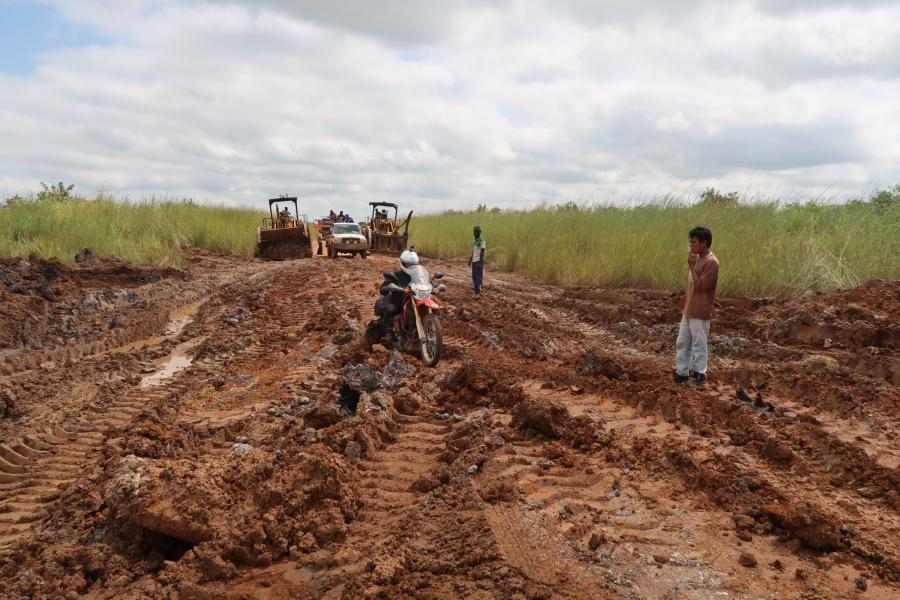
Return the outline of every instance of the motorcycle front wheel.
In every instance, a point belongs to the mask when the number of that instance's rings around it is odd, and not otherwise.
[[[425,366],[434,367],[439,361],[442,350],[442,330],[441,323],[435,314],[429,314],[422,317],[422,322],[425,338],[420,340],[421,348],[420,347],[422,361]]]

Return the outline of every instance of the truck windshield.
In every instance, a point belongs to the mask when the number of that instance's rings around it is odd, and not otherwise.
[[[338,234],[361,234],[360,228],[358,224],[343,224],[339,223],[333,225],[333,233]]]

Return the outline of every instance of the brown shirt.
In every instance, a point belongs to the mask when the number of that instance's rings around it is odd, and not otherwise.
[[[706,320],[711,320],[713,315],[715,294],[719,271],[719,262],[714,253],[710,252],[704,257],[698,257],[695,267],[698,277],[695,281],[693,273],[689,270],[688,286],[683,314],[691,318]]]

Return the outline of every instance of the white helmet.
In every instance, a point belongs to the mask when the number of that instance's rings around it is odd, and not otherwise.
[[[400,260],[401,266],[403,271],[410,275],[414,269],[412,268],[419,264],[419,259],[417,254],[413,250],[409,249],[401,253]]]

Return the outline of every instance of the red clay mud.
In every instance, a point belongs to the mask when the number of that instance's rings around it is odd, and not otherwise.
[[[110,258],[85,255],[73,266],[37,259],[0,260],[0,598],[178,599],[537,598],[896,598],[900,593],[900,282],[872,281],[855,289],[789,298],[724,298],[712,327],[710,377],[705,389],[680,386],[670,380],[682,296],[668,292],[549,287],[510,274],[486,273],[484,298],[472,298],[464,262],[426,261],[428,268],[447,272],[444,323],[447,348],[437,369],[423,368],[417,358],[361,342],[379,282],[395,258],[263,262],[221,257],[188,248],[186,270],[141,269]]]

